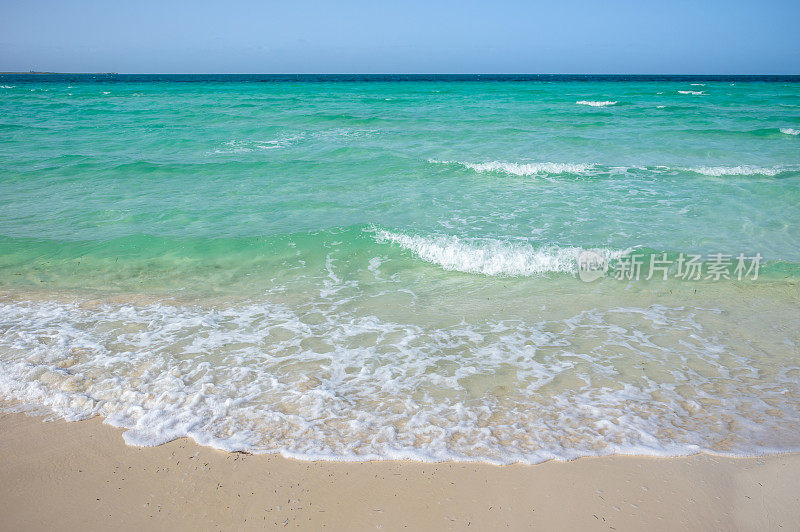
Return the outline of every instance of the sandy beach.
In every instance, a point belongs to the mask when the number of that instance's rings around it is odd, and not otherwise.
[[[311,462],[291,460],[274,455],[230,454],[199,446],[186,438],[153,448],[126,447],[119,430],[104,424],[97,418],[80,422],[47,421],[21,414],[1,414],[0,423],[0,530],[60,530],[137,529],[257,530],[265,527],[343,530],[457,529],[694,530],[792,530],[800,521],[800,454],[735,459],[705,455],[669,459],[619,456],[544,463],[536,466],[494,466],[472,463],[367,462],[363,463]]]
[[[584,0],[564,2],[217,2],[200,0],[187,7],[176,2],[142,3],[5,2],[0,27],[0,531],[484,531],[800,531],[800,238],[800,2],[645,2],[615,6]]]

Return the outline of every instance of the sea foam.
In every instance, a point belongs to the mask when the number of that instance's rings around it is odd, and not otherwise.
[[[502,172],[513,175],[522,176],[544,175],[551,174],[582,174],[596,168],[596,165],[583,163],[554,163],[550,162],[532,163],[524,163],[493,161],[489,162],[475,163],[456,161],[440,161],[432,159],[428,162],[442,164],[451,164],[458,165],[479,172]]]
[[[717,177],[722,176],[746,176],[755,175],[774,176],[791,169],[789,168],[777,166],[773,167],[759,167],[744,165],[738,166],[724,166],[702,167],[695,167],[687,168],[685,170],[704,175]]]
[[[785,134],[792,135],[800,135],[800,130],[791,128],[780,128],[780,132]]]
[[[377,229],[374,238],[379,242],[390,242],[410,251],[421,259],[439,266],[446,270],[487,275],[528,276],[552,272],[577,272],[577,262],[579,254],[585,250],[579,247],[544,246],[536,247],[525,241],[519,242],[513,241],[509,242],[492,239],[466,239],[451,235],[441,235],[425,236],[400,233]],[[631,250],[593,249],[591,250],[608,260],[617,259]]]
[[[545,176],[563,174],[569,174],[583,176],[614,175],[625,175],[631,172],[655,174],[660,174],[682,172],[690,172],[710,176],[743,176],[754,175],[775,176],[785,172],[797,171],[800,167],[796,165],[778,165],[770,167],[762,167],[750,165],[722,166],[706,166],[688,167],[663,165],[643,166],[608,166],[586,163],[523,163],[494,161],[477,163],[457,161],[444,161],[429,159],[430,163],[456,165],[473,170],[480,173],[489,172],[499,172],[519,176]]]
[[[601,107],[612,106],[618,103],[618,101],[593,101],[581,100],[576,102],[576,104],[581,105],[585,105],[595,107]]]
[[[530,463],[612,453],[661,455],[690,454],[705,450],[734,454],[795,449],[799,446],[796,367],[791,362],[776,374],[771,362],[721,344],[717,311],[660,306],[589,309],[556,321],[497,320],[489,316],[477,322],[430,326],[423,323],[399,322],[322,307],[300,310],[262,300],[230,306],[119,303],[98,305],[90,301],[0,302],[0,397],[50,409],[56,415],[72,421],[98,415],[123,429],[128,445],[157,445],[182,436],[227,451],[276,452],[299,459],[360,460],[376,459],[457,460]]]

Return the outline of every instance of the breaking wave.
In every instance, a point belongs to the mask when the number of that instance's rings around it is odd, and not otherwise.
[[[564,174],[568,174],[585,176],[611,174],[624,174],[631,171],[664,174],[680,172],[690,172],[710,176],[747,176],[751,175],[776,176],[783,173],[797,171],[800,167],[793,165],[778,165],[770,167],[762,167],[751,165],[682,167],[661,165],[653,166],[608,166],[591,163],[564,163],[540,162],[526,163],[494,161],[477,163],[457,161],[443,161],[431,159],[429,163],[455,165],[481,173],[490,172],[500,172],[517,176],[542,176]]]
[[[446,161],[430,160],[431,163],[458,165],[479,172],[502,172],[513,175],[524,176],[554,174],[582,174],[598,167],[594,164],[576,163],[553,163],[549,162],[539,163],[523,163],[494,161],[479,163],[473,163],[457,161]]]
[[[495,276],[529,276],[553,272],[576,273],[578,256],[585,250],[579,247],[563,247],[551,245],[536,247],[525,241],[514,241],[508,242],[495,239],[467,239],[452,235],[442,235],[426,236],[400,233],[379,229],[375,233],[375,239],[379,242],[392,243],[412,252],[422,260],[438,265],[446,270]],[[631,251],[599,248],[590,250],[609,260],[617,259]]]
[[[129,445],[149,446],[188,436],[199,443],[228,451],[277,452],[292,458],[342,460],[396,459],[485,461],[490,463],[535,462],[615,453],[665,455],[690,454],[706,450],[736,454],[795,449],[799,446],[796,363],[777,374],[744,345],[734,352],[719,340],[717,311],[660,306],[585,310],[555,321],[494,320],[435,327],[317,308],[304,311],[265,301],[224,307],[128,302],[98,304],[87,302],[3,301],[0,310],[0,397],[46,408],[58,417],[74,420],[100,415],[110,424],[127,429],[123,436]]]
[[[696,167],[688,168],[685,170],[704,175],[717,177],[722,176],[745,176],[754,175],[775,176],[787,171],[791,171],[791,168],[778,166],[770,167],[759,167],[743,165],[737,166],[724,166]]]
[[[576,102],[576,104],[581,105],[585,105],[595,107],[603,107],[610,106],[614,105],[618,103],[618,101],[593,101],[581,100]]]

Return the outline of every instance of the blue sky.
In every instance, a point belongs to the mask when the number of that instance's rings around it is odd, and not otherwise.
[[[705,0],[652,2],[647,0],[560,0],[547,2],[499,0],[493,2],[418,0],[389,1],[221,1],[87,0],[0,0],[0,71],[39,70],[81,72],[180,73],[721,73],[800,74],[800,0]]]

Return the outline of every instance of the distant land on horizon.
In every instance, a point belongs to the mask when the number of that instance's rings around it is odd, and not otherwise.
[[[19,71],[6,71],[0,72],[0,75],[117,75],[120,73],[114,72],[65,72],[43,71],[32,71],[34,70],[25,72]]]

